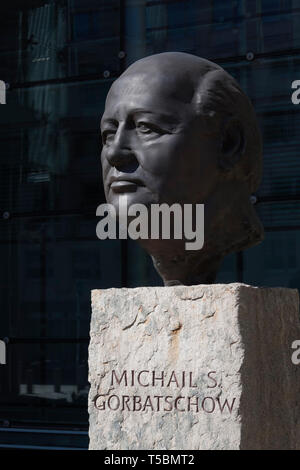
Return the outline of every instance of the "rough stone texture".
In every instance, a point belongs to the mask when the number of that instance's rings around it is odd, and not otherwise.
[[[90,426],[90,449],[178,449],[300,449],[300,366],[293,365],[291,344],[296,339],[300,339],[298,291],[284,288],[259,288],[241,284],[209,285],[97,290],[92,291],[91,340],[89,350],[89,378],[91,385],[89,400]],[[180,396],[198,398],[199,412],[193,404],[187,412],[188,397],[177,401],[178,410],[166,411],[170,409],[170,402]],[[117,395],[121,401],[119,410],[108,410],[107,401],[110,395]],[[152,370],[158,377],[164,370],[165,376],[164,386],[156,379],[156,385],[143,386],[152,378]],[[111,386],[113,369],[120,379],[124,369],[128,374],[126,387],[124,375],[120,385],[115,381]],[[133,396],[140,396],[142,409],[133,412]],[[132,370],[136,373],[147,370],[140,375],[140,383],[130,384]],[[118,399],[114,397],[110,403],[112,408],[118,407]],[[180,383],[182,371],[186,371],[186,384]],[[171,396],[168,403],[153,396]],[[227,406],[220,412],[226,398],[232,409],[231,413]],[[106,399],[106,410],[100,409]],[[192,384],[187,382],[192,371]],[[125,396],[124,411],[121,397]],[[174,370],[178,384],[172,375]],[[160,401],[160,411],[156,410]]]

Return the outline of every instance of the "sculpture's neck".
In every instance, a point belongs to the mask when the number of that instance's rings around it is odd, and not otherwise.
[[[176,261],[168,256],[157,256],[159,257],[152,256],[153,263],[156,269],[163,279],[165,286],[168,286],[181,284],[186,285],[209,284],[214,283],[216,278],[217,272],[221,261],[221,257],[213,259],[201,259],[198,253],[197,259],[195,256],[190,256],[185,254],[183,257],[177,256]]]
[[[204,202],[204,221],[205,225],[204,234],[204,247],[198,251],[186,251],[184,240],[140,240],[141,245],[151,255],[155,267],[166,285],[182,284],[184,285],[207,284],[214,282],[222,259],[229,253],[247,248],[260,242],[263,237],[263,228],[249,200],[249,195],[243,186],[236,183],[234,186],[232,182],[224,183]]]

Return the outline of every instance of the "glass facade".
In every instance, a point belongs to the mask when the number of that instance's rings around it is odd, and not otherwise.
[[[291,83],[300,78],[300,0],[150,0],[12,0],[1,5],[0,79],[7,83],[6,106],[0,106],[1,127],[0,190],[1,309],[0,336],[7,341],[7,365],[0,365],[0,446],[37,443],[41,446],[87,447],[87,352],[89,337],[90,289],[162,284],[148,256],[132,241],[99,241],[96,237],[96,207],[104,201],[100,162],[99,124],[107,92],[112,82],[129,64],[144,56],[165,51],[184,51],[215,61],[235,77],[254,104],[264,139],[264,172],[263,181],[257,194],[256,208],[266,230],[265,241],[258,246],[225,258],[217,282],[243,282],[256,285],[300,287],[300,175],[299,150],[300,109],[291,102]],[[24,431],[26,438],[18,437]]]

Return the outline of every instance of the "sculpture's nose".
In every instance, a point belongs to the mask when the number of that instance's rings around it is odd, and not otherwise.
[[[116,168],[121,171],[130,171],[131,168],[137,166],[137,160],[135,156],[133,147],[132,143],[131,130],[126,128],[120,125],[115,135],[113,140],[109,146],[106,151],[106,157],[110,165]]]

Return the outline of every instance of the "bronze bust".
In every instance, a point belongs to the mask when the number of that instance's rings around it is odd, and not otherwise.
[[[218,268],[224,256],[232,252],[242,250],[258,243],[263,239],[263,229],[249,198],[259,185],[262,171],[262,142],[255,114],[250,101],[234,79],[219,66],[207,60],[186,53],[166,52],[141,59],[134,63],[114,82],[109,91],[101,124],[103,147],[101,156],[104,186],[107,202],[118,208],[120,196],[126,194],[129,206],[138,203],[149,207],[153,204],[204,204],[204,244],[202,250],[186,251],[183,240],[148,239],[139,241],[153,259],[154,265],[166,285],[180,284],[189,285],[214,282]]]

